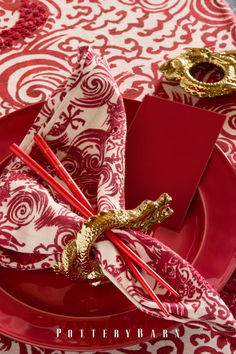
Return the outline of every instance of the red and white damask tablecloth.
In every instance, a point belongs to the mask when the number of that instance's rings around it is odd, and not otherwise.
[[[206,47],[215,51],[236,50],[236,19],[223,0],[161,0],[95,0],[91,1],[81,0],[45,0],[41,1],[31,0],[0,1],[0,48],[1,52],[0,63],[0,112],[2,116],[31,104],[44,101],[61,81],[70,74],[77,57],[78,46],[89,45],[101,56],[105,56],[120,89],[125,97],[140,100],[148,93],[189,104],[201,106],[200,99],[185,93],[178,85],[166,82],[158,70],[161,63],[183,52],[189,47]],[[128,348],[106,351],[108,353],[233,353],[236,339],[223,337],[213,331],[209,326],[200,324],[179,326],[177,336],[175,331],[169,332],[167,338],[161,337]],[[219,105],[216,100],[206,104],[205,108],[226,114],[227,118],[218,142],[236,169],[236,96],[231,94],[231,98]],[[1,335],[0,350],[7,353],[62,353],[59,351],[39,348],[16,342]],[[236,291],[236,275],[234,274],[222,290],[221,295],[234,314],[236,309],[235,295]]]

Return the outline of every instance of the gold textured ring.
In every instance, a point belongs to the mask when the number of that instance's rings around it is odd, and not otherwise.
[[[138,229],[143,232],[147,232],[152,225],[157,222],[160,223],[174,212],[168,206],[172,198],[164,192],[157,201],[145,201],[139,206],[132,210],[116,210],[102,211],[96,215],[92,216],[83,224],[81,229],[78,233],[76,238],[66,245],[62,253],[62,257],[61,261],[54,265],[54,269],[57,273],[65,275],[68,279],[76,281],[90,281],[94,286],[107,280],[101,270],[99,265],[92,255],[91,251],[94,243],[100,234],[101,235],[106,229],[115,228],[123,228]]]
[[[201,97],[214,97],[230,93],[236,89],[236,52],[213,52],[206,48],[188,48],[186,52],[164,63],[160,66],[159,70],[163,72],[167,80],[174,82],[178,82],[185,90],[193,95],[197,95]],[[196,79],[192,76],[191,71],[193,68],[199,64],[206,64],[206,63],[218,67],[223,74],[223,76],[219,81],[211,83],[203,82]]]

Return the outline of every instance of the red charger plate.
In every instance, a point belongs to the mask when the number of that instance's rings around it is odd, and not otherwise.
[[[0,294],[0,332],[14,339],[38,346],[62,350],[75,350],[86,351],[117,348],[139,343],[152,337],[151,331],[154,330],[155,336],[159,336],[163,330],[170,330],[176,327],[177,323],[166,320],[160,320],[147,315],[136,309],[116,287],[111,284],[107,284],[100,287],[94,288],[86,284],[75,284],[61,277],[56,277],[50,269],[37,271],[22,271],[0,268],[1,285]],[[216,147],[195,196],[182,229],[178,232],[159,226],[155,233],[156,237],[194,265],[197,270],[219,291],[229,278],[235,266],[235,254],[236,247],[235,240],[236,220],[233,216],[236,193],[236,182],[234,172],[230,164],[220,149]],[[9,145],[13,142],[20,143],[43,103],[38,103],[8,115],[0,120],[0,159],[2,168],[9,153]],[[125,100],[129,125],[139,105],[136,101]],[[60,328],[61,332],[57,339],[57,332]],[[107,331],[103,339],[103,329]],[[129,338],[126,331],[129,330]]]

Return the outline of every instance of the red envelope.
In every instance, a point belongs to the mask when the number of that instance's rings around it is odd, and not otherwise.
[[[128,196],[126,208],[133,208],[145,199],[155,200],[161,193],[166,192],[174,198],[171,206],[175,213],[165,221],[165,225],[175,229],[181,228],[185,217],[191,202],[213,150],[216,140],[224,122],[225,116],[217,113],[197,108],[192,106],[174,102],[154,96],[146,96],[140,106],[130,126],[128,133],[126,157],[127,170],[126,191]]]

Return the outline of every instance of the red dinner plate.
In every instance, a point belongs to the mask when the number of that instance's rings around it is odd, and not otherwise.
[[[14,339],[35,345],[55,349],[85,351],[119,348],[138,343],[160,335],[164,329],[168,331],[176,327],[177,323],[166,320],[160,320],[147,315],[136,309],[116,287],[111,284],[107,284],[99,287],[92,287],[87,284],[76,284],[62,277],[56,277],[52,270],[28,271],[23,272],[9,269],[0,268],[1,287],[0,292],[0,332]],[[216,147],[195,196],[182,229],[178,232],[159,226],[154,235],[194,265],[197,270],[217,289],[221,289],[231,275],[235,265],[235,240],[236,220],[233,215],[236,197],[236,182],[234,172],[230,164],[220,149]],[[39,103],[10,114],[0,120],[0,157],[2,168],[9,152],[9,145],[13,142],[19,143],[43,104]],[[132,119],[139,105],[137,101],[125,100],[129,124]]]

